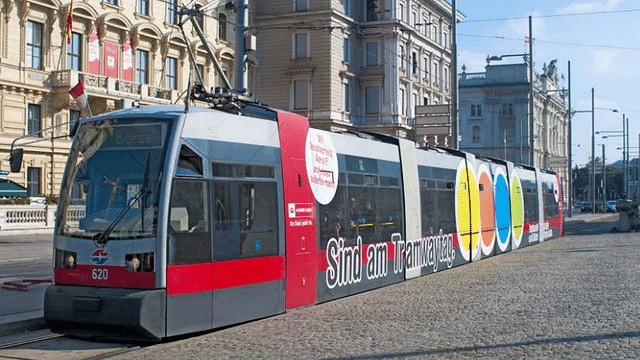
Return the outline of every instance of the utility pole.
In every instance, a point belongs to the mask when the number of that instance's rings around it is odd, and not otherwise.
[[[452,111],[454,131],[452,131],[454,138],[454,148],[459,150],[459,128],[458,105],[458,84],[457,61],[457,19],[456,0],[452,0],[452,63],[453,71],[449,71],[452,75]]]
[[[594,96],[594,90],[593,86],[591,90],[592,96],[592,106],[591,110],[592,118],[592,147],[591,151],[592,159],[592,179],[591,183],[592,187],[591,201],[592,205],[592,214],[595,214],[595,190],[596,186],[595,175],[595,119]]]
[[[573,210],[573,191],[572,156],[572,130],[571,95],[571,64],[568,60],[568,123],[568,168],[569,186],[568,190],[569,212],[569,217],[572,217]]]
[[[530,165],[535,167],[535,151],[534,144],[535,146],[534,135],[534,91],[533,62],[533,48],[532,25],[532,16],[529,16],[529,67],[530,89],[530,102],[529,106],[530,120],[530,124],[529,135],[531,151],[530,152]]]
[[[605,150],[605,144],[602,144],[602,155],[603,175],[603,213],[606,213],[606,203],[607,199],[606,190],[606,171]]]
[[[626,143],[627,140],[626,135],[625,115],[624,113],[622,119],[623,121],[622,125],[623,129],[623,191],[624,193],[628,193],[628,171],[626,159],[626,150],[627,152]]]
[[[237,0],[238,4],[237,13],[236,42],[236,91],[243,94],[247,92],[248,76],[248,56],[246,50],[246,34],[245,34],[249,19],[249,8],[247,0]]]

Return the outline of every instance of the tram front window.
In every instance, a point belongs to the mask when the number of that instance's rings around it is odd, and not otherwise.
[[[57,233],[61,235],[96,239],[101,241],[138,238],[155,236],[157,219],[158,196],[160,191],[161,175],[170,123],[156,120],[128,119],[117,119],[88,123],[82,126],[76,137],[69,156],[65,180],[62,186],[57,221]]]

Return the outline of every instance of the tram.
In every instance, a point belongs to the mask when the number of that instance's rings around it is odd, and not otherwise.
[[[45,293],[44,316],[52,331],[71,335],[158,341],[167,337],[206,330],[278,314],[430,274],[528,246],[562,235],[562,196],[559,176],[551,172],[453,150],[417,147],[413,141],[369,133],[336,133],[310,128],[308,118],[246,102],[241,106],[218,108],[177,105],[134,107],[81,120],[74,138],[60,192],[53,245],[54,282]]]

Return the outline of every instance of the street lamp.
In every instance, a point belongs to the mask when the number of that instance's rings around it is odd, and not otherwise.
[[[515,57],[522,56],[526,64],[527,61],[527,57],[529,62],[528,66],[529,72],[529,132],[530,158],[529,165],[535,166],[534,130],[534,112],[533,114],[534,109],[533,74],[532,47],[532,40],[530,43],[530,53],[514,54],[509,54],[497,56],[487,56],[486,60],[488,65],[492,61],[499,61],[506,57]],[[530,18],[530,40],[531,38],[531,16]],[[522,138],[519,142],[522,143]]]
[[[591,175],[592,183],[591,181],[592,187],[591,201],[592,203],[592,213],[596,214],[595,213],[595,188],[596,184],[595,179],[595,116],[594,95],[594,89],[592,86],[591,93],[591,110],[578,110],[580,111],[573,110],[571,113],[572,115],[576,113],[583,113],[590,112],[592,116],[592,149],[591,153],[592,157],[592,177]],[[617,113],[618,109],[598,108],[604,110],[610,110]]]

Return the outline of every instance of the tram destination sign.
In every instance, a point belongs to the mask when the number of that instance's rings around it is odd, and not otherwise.
[[[159,148],[163,146],[164,132],[165,134],[164,124],[157,123],[145,124],[122,124],[112,126],[111,134],[108,138],[103,148],[105,149],[140,148],[148,149],[153,148]]]

